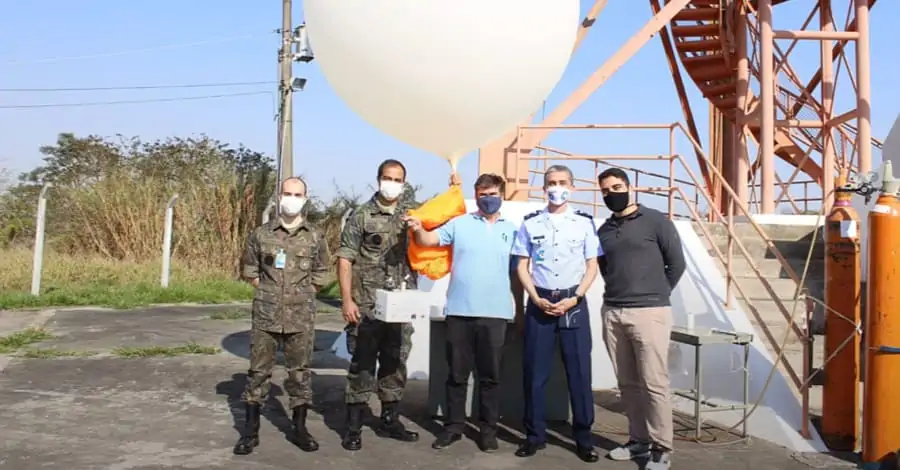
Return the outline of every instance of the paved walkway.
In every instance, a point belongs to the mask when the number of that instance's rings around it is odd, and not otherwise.
[[[410,445],[378,438],[368,429],[364,434],[364,449],[352,454],[339,447],[345,363],[326,351],[342,326],[334,314],[322,314],[317,339],[314,385],[317,405],[309,427],[322,443],[319,453],[303,454],[283,437],[290,424],[281,404],[285,399],[282,387],[275,386],[262,428],[262,444],[252,455],[239,457],[230,452],[237,436],[235,425],[243,418],[238,400],[245,382],[248,319],[240,318],[243,307],[168,307],[121,311],[86,309],[49,312],[0,312],[0,336],[41,324],[56,337],[35,345],[27,356],[22,352],[0,358],[0,465],[13,470],[61,469],[70,470],[233,469],[280,469],[315,468],[383,470],[404,469],[488,469],[529,468],[545,470],[575,468],[626,469],[638,467],[633,463],[617,463],[603,459],[595,464],[584,464],[575,457],[565,429],[558,429],[559,439],[533,459],[518,459],[512,454],[521,433],[514,428],[504,435],[499,453],[482,454],[470,440],[437,453],[430,448],[433,432],[440,428],[423,413],[427,388],[425,382],[411,382],[403,406],[412,427],[422,432],[422,441]],[[720,445],[734,438],[711,433],[706,436],[719,442],[709,445],[680,441],[673,468],[701,470],[851,468],[851,464],[826,456],[795,455],[765,441]],[[614,441],[621,441],[625,423],[614,395],[601,393],[597,397],[597,444],[610,449]],[[163,350],[191,343],[201,353],[204,346],[221,348],[221,353],[143,357]],[[279,370],[273,379],[279,386],[284,377]]]

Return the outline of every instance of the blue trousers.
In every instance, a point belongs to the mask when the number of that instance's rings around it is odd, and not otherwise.
[[[556,342],[558,337],[567,378],[572,414],[573,439],[580,446],[589,448],[593,447],[591,427],[594,421],[594,405],[592,391],[591,362],[592,340],[587,302],[583,301],[571,311],[579,310],[573,317],[572,327],[561,327],[561,318],[545,314],[529,300],[525,313],[523,369],[525,402],[524,423],[527,439],[533,443],[540,444],[546,441],[545,387],[550,378],[555,357]],[[554,303],[567,296],[564,290],[562,295],[538,289],[538,294]]]

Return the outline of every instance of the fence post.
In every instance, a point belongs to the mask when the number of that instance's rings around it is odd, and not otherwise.
[[[47,194],[52,183],[45,183],[40,191],[39,196],[36,218],[35,240],[34,244],[31,294],[37,297],[40,293],[40,287],[42,272],[42,265],[43,257],[46,220],[47,198]]]
[[[165,211],[164,234],[162,261],[161,284],[162,288],[167,288],[169,284],[169,277],[171,254],[173,224],[174,212],[174,206],[179,196],[176,194],[170,198]]]

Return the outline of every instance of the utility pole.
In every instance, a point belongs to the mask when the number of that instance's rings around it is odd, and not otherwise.
[[[308,63],[314,60],[314,54],[310,46],[304,23],[293,29],[292,24],[292,0],[282,0],[282,26],[281,31],[282,43],[278,53],[279,110],[278,115],[277,144],[276,150],[277,160],[277,176],[278,182],[288,177],[295,176],[293,162],[293,99],[295,91],[303,91],[308,79],[293,76],[293,63],[296,61]],[[276,192],[269,208],[264,211],[263,217],[264,223],[272,214],[272,210],[278,211],[277,206],[274,202],[278,196],[280,189],[276,185]]]
[[[294,53],[293,51],[294,35],[292,24],[292,0],[283,0],[282,23],[281,31],[282,37],[282,43],[279,53],[279,88],[280,102],[278,142],[280,158],[279,164],[280,168],[279,181],[285,178],[294,176],[293,163],[293,86],[292,82]]]

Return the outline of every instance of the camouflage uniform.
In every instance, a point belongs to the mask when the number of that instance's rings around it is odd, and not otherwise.
[[[407,255],[408,235],[406,224],[399,220],[408,210],[417,207],[412,188],[407,184],[396,206],[386,207],[380,204],[376,196],[359,206],[347,219],[341,235],[341,244],[336,256],[353,262],[351,294],[360,311],[360,323],[347,325],[347,347],[352,356],[348,372],[345,401],[350,407],[366,405],[372,392],[376,391],[382,404],[382,416],[392,437],[409,441],[417,439],[419,435],[401,428],[396,420],[396,405],[402,399],[407,379],[406,363],[410,352],[413,327],[411,323],[387,323],[374,319],[375,289],[397,290],[404,281],[408,288],[416,288],[416,275],[410,267]],[[344,443],[345,447],[355,451],[360,445],[356,434],[356,444]]]
[[[310,365],[313,349],[317,291],[326,281],[329,263],[328,249],[324,237],[305,222],[290,232],[276,220],[260,226],[251,233],[243,259],[243,278],[260,280],[253,302],[249,378],[243,398],[246,403],[263,404],[267,399],[278,346],[282,346],[288,375],[284,385],[290,398],[289,405],[291,409],[311,404],[312,397]],[[281,249],[287,258],[283,269],[275,268],[275,257]]]

